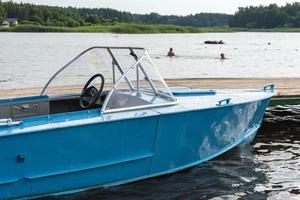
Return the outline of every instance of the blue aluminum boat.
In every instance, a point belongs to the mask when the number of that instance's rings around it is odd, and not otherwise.
[[[0,199],[30,198],[63,193],[80,191],[98,187],[107,187],[171,173],[194,166],[217,156],[239,145],[247,144],[252,141],[262,122],[263,115],[275,91],[274,86],[270,85],[260,89],[242,90],[236,89],[226,90],[177,88],[170,90],[159,74],[145,49],[132,47],[93,47],[83,52],[62,68],[45,84],[40,93],[34,96],[14,97],[0,100]]]

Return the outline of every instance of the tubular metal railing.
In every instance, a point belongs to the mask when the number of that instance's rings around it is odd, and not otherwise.
[[[58,70],[49,80],[45,85],[42,90],[40,94],[41,95],[43,95],[48,87],[55,78],[63,71],[85,54],[94,49],[106,49],[111,57],[113,61],[113,62],[117,67],[121,74],[122,76],[124,73],[124,71],[121,66],[118,62],[116,58],[113,54],[111,50],[114,49],[119,49],[119,50],[123,49],[127,49],[131,52],[133,50],[143,50],[145,54],[146,50],[145,48],[135,47],[115,47],[99,46],[95,46],[90,48],[89,48],[82,52],[77,56],[65,65]],[[132,84],[128,78],[126,76],[125,79],[127,83],[129,86],[129,88],[133,90],[134,88]],[[115,76],[115,72],[114,74],[113,72],[113,76]],[[114,73],[115,69],[113,69],[113,71]],[[115,80],[115,77],[112,79]],[[114,68],[114,64],[113,67]]]
[[[64,70],[81,57],[88,52],[94,49],[106,49],[111,57],[112,61],[113,86],[107,95],[105,99],[101,109],[101,113],[105,113],[109,101],[112,96],[112,94],[116,91],[117,87],[122,80],[125,80],[129,87],[131,91],[136,91],[137,95],[139,95],[141,91],[140,84],[140,71],[145,76],[145,80],[147,80],[154,94],[159,95],[163,95],[157,88],[155,84],[151,78],[147,73],[141,62],[145,59],[151,64],[155,72],[163,85],[167,90],[168,96],[173,100],[167,103],[163,103],[160,105],[151,105],[134,107],[128,108],[118,109],[114,109],[114,111],[129,110],[138,108],[143,107],[148,107],[168,105],[172,105],[177,103],[177,99],[173,96],[167,85],[162,78],[158,72],[154,64],[151,60],[148,54],[146,49],[138,47],[110,47],[96,46],[85,50],[57,71],[49,80],[44,87],[40,94],[43,95],[53,80]],[[125,72],[121,65],[113,54],[112,49],[128,49],[130,55],[134,58],[135,62],[132,66],[130,66]],[[136,68],[136,89],[127,76],[131,70],[135,69]],[[121,76],[117,81],[115,75],[115,70],[118,69],[121,75]],[[134,50],[143,50],[142,56],[138,57]]]

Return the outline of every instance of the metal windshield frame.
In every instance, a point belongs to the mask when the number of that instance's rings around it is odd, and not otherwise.
[[[101,113],[109,113],[125,111],[132,110],[150,108],[157,107],[174,105],[178,104],[178,100],[176,98],[172,93],[164,80],[158,72],[156,68],[149,55],[147,50],[145,50],[144,54],[139,58],[135,61],[137,62],[131,66],[118,80],[113,86],[106,97],[101,109]],[[159,95],[166,96],[174,100],[166,103],[144,105],[132,107],[119,108],[115,109],[106,110],[107,105],[112,95],[117,88],[118,84],[124,79],[126,78],[127,74],[128,74],[133,70],[136,68],[137,70],[137,91],[136,89],[137,94],[140,92],[138,74],[138,69],[140,68],[142,72],[149,80],[149,84],[150,84],[154,94]],[[159,77],[162,83],[167,90],[167,91],[170,95],[165,94],[161,93],[160,92],[156,87],[155,85],[144,69],[141,63],[144,59],[147,59],[150,63]]]
[[[99,46],[93,46],[95,47],[91,47],[85,50],[78,55],[65,65],[58,70],[49,80],[45,85],[42,90],[40,94],[41,96],[44,95],[45,92],[48,87],[55,78],[62,72],[81,57],[90,51],[96,49],[106,49],[111,57],[113,62],[113,72],[115,72],[115,65],[123,76],[124,72],[124,70],[123,69],[113,54],[111,50],[114,49],[126,49],[131,50],[129,49],[138,50],[142,50],[146,53],[146,49],[145,48],[137,47],[117,47]],[[128,78],[126,77],[125,76],[126,81],[131,89],[133,89],[134,88],[132,84]],[[113,82],[115,85],[115,73],[113,73]]]
[[[157,69],[151,59],[148,53],[147,49],[139,47],[119,47],[99,46],[95,46],[85,50],[82,52],[69,62],[58,70],[49,80],[45,85],[40,93],[41,97],[45,92],[54,79],[62,72],[81,57],[90,51],[96,49],[106,49],[111,57],[112,63],[113,85],[108,94],[103,104],[101,109],[101,113],[113,112],[136,109],[141,108],[154,107],[177,104],[177,100],[172,94],[169,88],[159,73]],[[138,95],[141,90],[140,88],[139,69],[147,79],[152,90],[154,94],[159,95],[164,95],[169,97],[173,100],[167,103],[163,103],[160,105],[156,104],[143,106],[131,107],[119,109],[110,110],[106,110],[107,105],[113,93],[117,88],[118,84],[123,80],[125,80],[129,87],[131,91],[136,91]],[[136,62],[130,67],[125,71],[119,63],[112,51],[114,49],[128,49],[131,56],[132,55]],[[162,94],[156,87],[154,83],[145,70],[141,63],[145,59],[147,59],[153,68],[155,72],[170,95]],[[137,89],[135,88],[127,76],[130,71],[136,68]],[[138,57],[133,50],[142,50],[143,52],[142,56]],[[115,75],[115,70],[118,69],[121,75],[121,76],[117,81]]]

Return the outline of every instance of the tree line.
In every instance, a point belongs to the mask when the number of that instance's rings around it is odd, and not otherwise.
[[[5,11],[2,3],[1,0],[0,1],[0,20],[4,18],[5,16]]]
[[[299,1],[294,3],[288,3],[284,6],[279,7],[279,6],[275,4],[271,4],[268,6],[260,6],[256,7],[252,6],[243,8],[239,8],[239,9],[235,14],[229,21],[229,26],[233,27],[256,28],[265,28],[288,27],[300,27],[300,5]]]
[[[21,24],[31,24],[49,26],[74,27],[81,26],[114,24],[118,22],[125,23],[150,24],[170,24],[183,26],[202,27],[215,27],[223,26],[247,28],[264,28],[287,27],[300,27],[300,2],[289,3],[284,6],[278,6],[275,4],[271,4],[268,6],[253,6],[241,8],[233,15],[213,13],[201,13],[193,15],[182,16],[170,15],[161,15],[156,13],[144,14],[133,14],[129,12],[124,12],[106,8],[82,8],[50,6],[40,5],[35,5],[26,3],[2,2],[0,1],[0,21],[6,17],[17,18]]]
[[[220,26],[225,26],[230,18],[230,15],[209,13],[202,13],[194,15],[182,16],[177,16],[173,15],[169,16],[152,13],[143,15],[141,14],[133,14],[129,12],[124,12],[106,8],[80,8],[68,7],[66,8],[54,6],[36,5],[26,3],[2,2],[0,1],[0,20],[6,17],[14,18],[18,18],[19,22],[26,24],[33,24],[49,26],[60,26],[75,27],[80,26],[113,24],[118,22],[127,23],[154,24],[169,24],[185,26],[203,27]]]

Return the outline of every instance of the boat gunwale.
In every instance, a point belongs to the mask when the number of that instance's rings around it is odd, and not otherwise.
[[[32,127],[10,127],[8,128],[19,129],[16,133],[11,133],[12,130],[7,133],[0,133],[0,138],[4,137],[15,136],[25,134],[35,134],[38,132],[60,129],[70,128],[97,124],[114,122],[117,121],[122,121],[130,119],[146,118],[155,116],[166,115],[178,114],[190,112],[195,112],[202,111],[206,110],[219,109],[247,104],[267,100],[271,101],[272,96],[277,92],[275,91],[270,92],[268,91],[260,90],[260,92],[265,93],[271,93],[266,97],[254,100],[250,100],[242,102],[236,103],[232,103],[220,106],[208,107],[202,108],[188,109],[177,111],[171,111],[166,113],[162,113],[157,110],[149,109],[140,109],[135,111],[143,111],[148,110],[152,112],[152,116],[151,114],[144,116],[127,117],[119,119],[115,119],[104,121],[99,121],[99,119],[104,117],[104,115],[108,115],[128,112],[129,111],[125,111],[114,113],[105,113],[101,114],[101,110],[99,109],[88,110],[82,111],[70,112],[70,114],[77,114],[85,112],[87,114],[91,112],[99,111],[99,116],[88,118],[79,119],[68,121],[59,122],[53,123],[48,123],[49,127],[41,129],[35,130],[25,130]],[[30,118],[28,119],[30,120],[38,118],[49,118],[50,115],[44,115],[46,116],[41,116]],[[55,114],[50,116],[61,116],[67,113],[61,113],[59,114]],[[86,123],[79,123],[73,124],[74,121],[78,122],[79,121]],[[72,123],[71,125],[66,125],[66,123]],[[92,120],[90,123],[86,121]],[[37,126],[45,126],[43,124]],[[221,91],[228,91],[226,90],[218,90]],[[172,106],[177,106],[181,104],[179,104]],[[133,110],[129,112],[132,112],[135,110]]]

